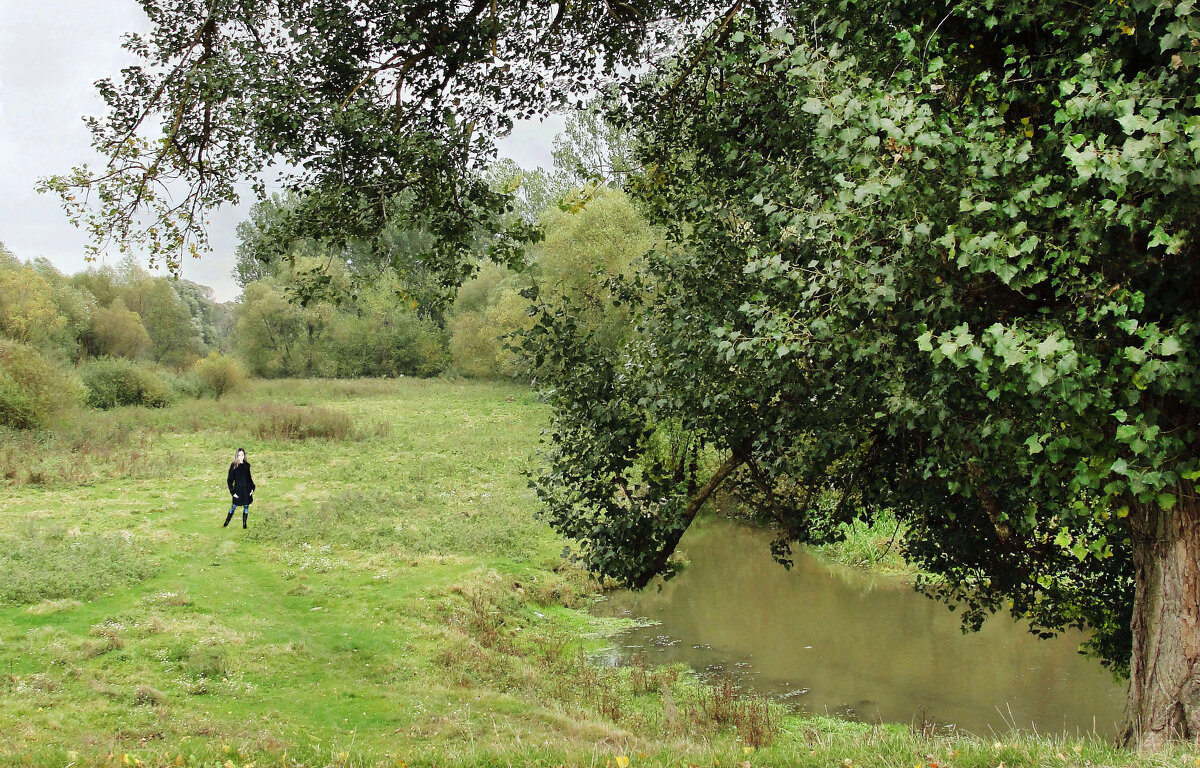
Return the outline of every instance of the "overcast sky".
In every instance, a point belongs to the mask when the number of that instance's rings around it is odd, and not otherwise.
[[[114,76],[133,59],[120,48],[121,33],[146,29],[147,21],[135,0],[0,0],[0,240],[22,260],[45,256],[68,274],[84,269],[84,235],[66,220],[56,196],[35,193],[37,178],[66,171],[82,162],[98,163],[81,116],[101,113],[103,106],[91,83],[103,77]],[[247,213],[249,202],[214,215],[210,237],[213,251],[183,265],[183,277],[213,287],[218,300],[232,300],[240,291],[230,276],[236,243],[235,226]],[[529,123],[518,126],[513,135],[501,143],[501,152],[525,167],[550,166],[550,143],[563,121],[555,117],[543,124]],[[115,251],[103,259],[114,264],[121,258]]]

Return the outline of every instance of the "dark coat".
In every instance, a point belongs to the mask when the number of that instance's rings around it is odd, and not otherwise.
[[[228,486],[231,494],[238,495],[233,500],[235,505],[246,505],[251,503],[255,485],[251,473],[249,461],[244,461],[239,466],[235,463],[230,465],[228,476]]]

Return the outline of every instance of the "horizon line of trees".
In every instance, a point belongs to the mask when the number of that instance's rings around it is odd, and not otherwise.
[[[192,281],[152,275],[129,256],[115,266],[94,266],[66,276],[45,258],[23,261],[0,245],[0,369],[0,426],[41,426],[76,402],[104,408],[128,404],[163,406],[175,398],[222,393],[246,373],[260,378],[299,377],[339,378],[456,375],[484,379],[536,379],[518,336],[533,326],[537,302],[556,298],[579,307],[579,320],[606,349],[615,350],[627,339],[631,326],[629,310],[614,307],[613,290],[637,270],[638,260],[661,240],[622,188],[631,169],[628,139],[594,108],[573,114],[555,144],[553,168],[523,169],[509,159],[496,162],[487,172],[488,185],[513,197],[510,218],[538,226],[544,236],[527,250],[521,271],[486,259],[488,234],[478,232],[478,268],[459,286],[447,285],[421,256],[433,243],[420,206],[410,199],[397,199],[387,227],[377,239],[334,247],[293,228],[293,217],[305,201],[299,194],[277,195],[256,204],[237,230],[239,241],[232,276],[243,291],[235,301],[216,302],[212,289]]]

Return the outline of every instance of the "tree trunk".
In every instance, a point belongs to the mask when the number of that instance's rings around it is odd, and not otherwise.
[[[1193,483],[1185,483],[1176,489],[1178,501],[1171,510],[1163,510],[1154,504],[1137,506],[1131,513],[1136,591],[1132,622],[1132,650],[1129,691],[1123,744],[1156,750],[1173,738],[1200,744],[1200,503]]]
[[[696,516],[700,509],[707,500],[720,486],[746,459],[737,454],[731,454],[729,458],[719,467],[705,485],[690,499],[681,516],[683,524],[667,535],[666,540],[657,553],[655,559],[639,574],[630,580],[630,587],[637,590],[643,589],[654,577],[663,571],[671,555],[675,551],[682,536]]]

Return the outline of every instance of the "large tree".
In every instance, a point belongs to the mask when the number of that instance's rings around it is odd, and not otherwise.
[[[648,171],[634,188],[671,237],[647,270],[654,301],[643,303],[637,340],[618,355],[600,355],[567,311],[548,306],[533,340],[545,367],[559,370],[551,385],[557,413],[549,466],[537,483],[555,527],[578,539],[584,563],[638,586],[661,570],[700,505],[723,482],[730,482],[778,525],[781,560],[791,543],[825,536],[840,521],[890,507],[909,524],[908,555],[935,578],[925,589],[964,608],[969,625],[1006,608],[1045,635],[1070,625],[1093,630],[1092,651],[1130,678],[1126,742],[1155,747],[1173,736],[1200,741],[1200,260],[1200,16],[1190,3],[963,2],[951,4],[845,2],[801,5],[789,22],[766,33],[748,16],[714,26],[661,77],[631,88],[625,113],[641,134]]]
[[[1007,606],[1046,633],[1071,624],[1095,629],[1094,649],[1131,676],[1128,740],[1152,746],[1173,735],[1200,740],[1200,503],[1197,497],[1198,193],[1200,19],[1191,2],[1037,2],[800,2],[785,10],[742,0],[720,9],[681,54],[650,74],[642,66],[654,47],[709,13],[704,2],[500,3],[283,0],[143,0],[155,31],[128,44],[148,62],[101,88],[111,110],[93,129],[110,166],[47,181],[75,207],[87,189],[96,208],[71,208],[98,238],[138,236],[170,261],[187,250],[206,209],[236,196],[234,183],[281,163],[301,199],[290,227],[301,237],[373,238],[403,193],[427,205],[432,243],[425,262],[456,283],[468,270],[479,232],[495,230],[493,256],[506,262],[526,230],[477,171],[512,119],[562,104],[587,89],[598,72],[638,71],[624,111],[642,140],[642,177],[629,184],[670,237],[639,282],[613,287],[612,297],[640,303],[640,327],[627,347],[600,352],[569,308],[549,307],[532,336],[557,405],[549,467],[539,484],[552,523],[576,538],[587,565],[639,585],[660,571],[702,502],[726,481],[757,500],[780,528],[779,553],[841,519],[888,505],[911,523],[910,554],[940,579],[931,588],[967,606],[971,622]],[[809,502],[819,495],[841,499],[832,512]],[[174,182],[187,188],[182,197],[153,194]],[[162,120],[162,138],[145,139],[150,120]]]

